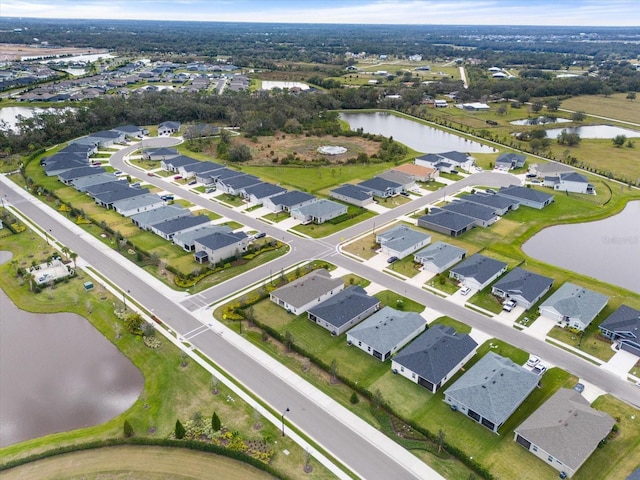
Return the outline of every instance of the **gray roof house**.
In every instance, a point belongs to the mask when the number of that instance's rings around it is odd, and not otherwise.
[[[492,286],[492,294],[500,297],[504,299],[510,299],[516,302],[516,304],[523,307],[527,310],[531,308],[536,303],[550,290],[553,283],[553,279],[516,267],[509,272]]]
[[[91,167],[86,165],[84,166],[70,169],[65,171],[58,174],[58,180],[67,185],[71,185],[74,180],[85,177],[95,175],[101,173],[106,173],[105,169],[101,167]]]
[[[495,168],[500,170],[507,171],[513,169],[522,168],[525,166],[526,156],[513,153],[502,153],[495,161]]]
[[[327,221],[340,216],[346,214],[348,209],[346,205],[326,199],[320,199],[315,202],[292,209],[290,213],[292,218],[299,220],[303,224],[315,223],[316,224],[321,224]]]
[[[270,299],[278,305],[296,315],[302,314],[311,308],[323,302],[344,289],[344,284],[343,280],[339,278],[333,279],[327,270],[323,269],[318,269],[279,288],[270,293]]]
[[[96,145],[101,148],[109,147],[117,143],[121,143],[125,142],[125,134],[123,133],[112,130],[105,130],[93,133],[87,136],[76,139],[72,143],[86,144],[91,145]]]
[[[505,272],[508,264],[480,254],[475,254],[450,269],[449,276],[469,287],[476,290],[481,290],[488,285]]]
[[[468,334],[458,334],[454,328],[441,325],[434,325],[420,335],[392,359],[392,371],[405,377],[434,393],[441,387],[475,354],[478,345]]]
[[[474,219],[476,226],[483,227],[488,227],[497,221],[499,217],[493,208],[480,205],[473,203],[462,201],[453,201],[441,207],[443,210],[457,213]]]
[[[390,197],[397,195],[404,191],[405,191],[404,186],[399,183],[387,180],[376,176],[375,178],[361,182],[357,185],[372,193],[372,195],[383,198]]]
[[[210,222],[210,219],[205,215],[190,215],[188,216],[183,216],[167,220],[151,225],[150,230],[157,235],[158,235],[167,240],[172,240],[174,235],[196,229],[196,228]]]
[[[191,215],[189,210],[177,205],[166,205],[150,211],[134,215],[130,217],[133,223],[140,228],[145,230],[149,230],[153,224],[183,216]]]
[[[252,186],[247,187],[243,189],[243,196],[249,203],[256,204],[262,204],[265,199],[284,193],[287,190],[283,187],[266,182],[262,182]]]
[[[338,200],[361,207],[373,202],[373,195],[371,191],[358,185],[346,184],[330,191],[330,196]]]
[[[608,297],[602,294],[592,291],[569,282],[566,282],[540,305],[540,314],[559,322],[564,322],[564,326],[571,327],[580,330],[584,330],[604,308],[608,302]]]
[[[604,320],[599,326],[601,333],[612,341],[617,342],[619,349],[630,352],[640,357],[640,310],[635,309],[625,305],[622,305]]]
[[[420,250],[414,254],[414,261],[423,265],[423,269],[435,273],[441,273],[465,258],[466,254],[465,250],[459,247],[448,244],[444,242],[439,241]]]
[[[359,286],[350,286],[321,303],[313,307],[308,310],[308,318],[322,327],[330,331],[332,335],[340,335],[379,309],[381,304],[377,298],[367,295],[363,288]]]
[[[544,186],[552,188],[557,191],[586,194],[594,194],[596,193],[594,185],[590,184],[586,176],[576,172],[564,172],[559,174],[556,176],[548,176],[544,177]]]
[[[200,162],[199,160],[183,155],[179,155],[174,157],[169,158],[165,158],[161,160],[161,167],[165,170],[175,173],[177,173],[179,168],[182,167]]]
[[[458,237],[467,231],[475,227],[476,223],[475,219],[458,213],[437,208],[432,208],[428,214],[421,217],[416,221],[418,226],[454,237]]]
[[[58,151],[58,153],[72,153],[81,154],[83,158],[88,159],[92,155],[97,153],[98,151],[97,147],[95,146],[83,144],[70,143]]]
[[[511,359],[498,355],[493,352],[489,352],[444,392],[444,400],[454,410],[461,412],[497,434],[499,429],[529,395],[538,384],[540,376],[514,363]]]
[[[431,240],[431,235],[412,229],[405,225],[398,225],[388,230],[380,233],[376,234],[376,243],[379,243],[383,254],[390,256],[395,256],[401,259],[429,244]]]
[[[173,243],[181,247],[186,251],[191,252],[195,251],[195,241],[198,239],[217,232],[224,233],[231,233],[232,229],[226,225],[208,225],[175,235],[173,236]]]
[[[205,236],[195,239],[195,258],[199,263],[203,263],[207,261],[212,264],[224,261],[245,252],[250,239],[244,232],[216,232]]]
[[[147,129],[138,126],[132,125],[122,125],[124,126],[119,126],[112,129],[112,130],[117,132],[122,133],[127,137],[137,139],[141,139],[144,135],[149,133]]]
[[[179,131],[181,125],[180,122],[174,121],[165,121],[158,125],[158,135],[161,136],[166,135],[170,135]]]
[[[497,195],[503,196],[517,201],[522,205],[538,209],[542,209],[554,201],[554,196],[538,190],[515,185],[512,185],[507,187],[503,187],[498,190]]]
[[[146,195],[150,192],[146,189],[138,188],[133,188],[125,186],[125,188],[108,191],[93,195],[93,197],[96,203],[106,208],[111,208],[114,203],[129,198]]]
[[[201,173],[213,171],[219,169],[224,168],[224,166],[213,162],[205,161],[199,161],[199,162],[181,166],[178,169],[178,174],[182,175],[184,178],[188,178],[196,176]]]
[[[96,184],[86,187],[85,191],[89,196],[94,197],[96,195],[112,191],[126,191],[131,190],[126,181],[121,181],[115,178],[110,182]]]
[[[133,215],[158,208],[164,206],[164,201],[157,195],[148,193],[146,194],[137,196],[116,201],[112,203],[112,208],[125,217],[129,217]]]
[[[57,154],[47,158],[43,163],[45,174],[48,176],[55,176],[72,169],[85,167],[89,166],[87,160],[77,155],[70,155],[63,158]]]
[[[416,182],[414,177],[399,171],[393,170],[389,170],[376,176],[377,178],[381,178],[392,182],[397,183],[403,186],[404,191],[408,190],[414,187]]]
[[[215,173],[221,170],[226,169],[226,167],[222,167],[212,166],[208,170],[201,172],[196,173],[195,176],[196,181],[204,185],[210,185],[215,183]],[[205,162],[213,164],[212,162]]]
[[[179,155],[178,151],[175,149],[167,147],[160,147],[158,148],[150,148],[144,149],[142,153],[142,157],[149,160],[158,161]]]
[[[98,185],[104,183],[109,183],[118,180],[112,173],[100,173],[98,174],[92,175],[80,178],[72,181],[71,184],[75,189],[81,192],[85,192],[87,188],[94,185]]]
[[[262,183],[262,180],[255,176],[246,174],[242,174],[224,179],[219,178],[216,183],[216,188],[231,195],[242,195],[245,188]]]
[[[357,347],[378,359],[384,361],[425,330],[427,324],[422,316],[414,312],[399,311],[387,306],[383,308],[347,332],[347,343]]]
[[[292,190],[269,198],[264,201],[263,205],[274,212],[278,212],[283,211],[290,212],[292,209],[315,202],[318,198],[308,193],[296,190]]]
[[[514,431],[515,441],[544,462],[569,477],[573,476],[594,451],[602,440],[611,432],[615,421],[610,415],[592,408],[587,400],[579,393],[572,389],[561,388],[553,395],[518,427]]]
[[[530,169],[534,170],[539,177],[556,176],[560,173],[571,172],[575,172],[575,169],[567,165],[560,163],[552,162],[541,164],[531,165]]]
[[[460,196],[460,200],[492,208],[496,215],[502,216],[509,212],[509,211],[518,209],[520,205],[518,201],[498,195],[476,193]]]
[[[465,153],[454,151],[434,154],[433,153],[418,157],[414,160],[416,165],[424,166],[438,169],[439,171],[448,172],[455,168],[460,168],[466,170],[470,169],[474,162],[473,158]]]

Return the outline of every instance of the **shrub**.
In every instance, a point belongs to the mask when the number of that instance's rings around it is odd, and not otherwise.
[[[177,421],[176,419],[175,432],[175,437],[178,439],[183,439],[185,435],[186,431],[179,419]]]
[[[211,422],[212,426],[212,430],[215,432],[219,431],[221,427],[221,423],[220,419],[215,411],[214,411],[212,416],[212,420]]]
[[[134,436],[135,434],[133,428],[127,419],[124,419],[123,431],[125,438],[130,438]]]

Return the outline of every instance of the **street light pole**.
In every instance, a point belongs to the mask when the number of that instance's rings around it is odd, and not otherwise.
[[[291,410],[287,407],[281,416],[282,424],[282,436],[285,437],[285,425],[284,420],[285,414],[289,412]]]
[[[124,310],[126,313],[127,309],[126,300],[126,295],[130,293],[130,290],[127,290],[126,293],[123,289],[123,298]]]

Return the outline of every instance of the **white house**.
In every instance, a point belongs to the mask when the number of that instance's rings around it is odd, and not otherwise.
[[[386,231],[378,234],[375,241],[381,245],[382,253],[390,256],[395,256],[400,259],[405,257],[429,244],[431,240],[431,235],[412,229],[405,225],[398,225]]]
[[[606,306],[608,302],[608,297],[602,294],[587,289],[568,282],[564,284],[541,304],[539,310],[541,315],[554,320],[566,326],[580,330],[584,330]]]
[[[323,302],[344,289],[344,284],[343,280],[339,278],[333,279],[327,270],[323,269],[318,269],[271,292],[270,296],[270,300],[293,314],[298,315]]]
[[[544,178],[544,186],[550,187],[558,191],[586,194],[596,194],[595,188],[593,184],[590,184],[586,176],[576,172],[567,172],[565,173],[560,173],[556,176],[549,176]]]

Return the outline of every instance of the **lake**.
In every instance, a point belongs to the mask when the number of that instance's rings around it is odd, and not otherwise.
[[[640,200],[628,203],[622,212],[612,217],[599,221],[575,224],[553,226],[545,229],[535,235],[523,245],[523,251],[528,255],[539,260],[595,278],[640,293]]]
[[[0,288],[0,304],[2,308],[0,319],[0,447],[47,435],[101,424],[129,409],[141,394],[144,384],[142,373],[109,341],[84,318],[73,313],[36,314],[19,310]],[[6,252],[0,252],[0,262],[8,260]]]
[[[10,129],[15,129],[18,120],[18,116],[29,118],[33,117],[35,113],[41,113],[47,111],[64,111],[70,107],[56,108],[20,107],[6,107],[0,108],[0,126],[2,122],[6,122],[6,126]]]
[[[599,138],[612,139],[619,135],[624,135],[627,137],[640,137],[640,131],[633,130],[609,125],[587,125],[589,126],[573,127],[567,127],[566,130],[570,133],[578,133],[581,138],[588,138],[595,139]],[[547,136],[550,138],[555,138],[562,132],[563,128],[547,129]]]
[[[352,113],[344,112],[340,114],[340,118],[349,123],[351,130],[362,128],[364,132],[392,137],[396,140],[419,152],[430,153],[441,153],[451,151],[457,151],[469,153],[496,153],[496,149],[442,130],[431,127],[415,121],[382,112],[362,113]]]
[[[557,123],[568,123],[572,121],[564,118],[554,117],[549,117],[541,116],[536,118],[530,118],[517,120],[509,122],[510,124],[523,126],[528,125],[541,125]]]

